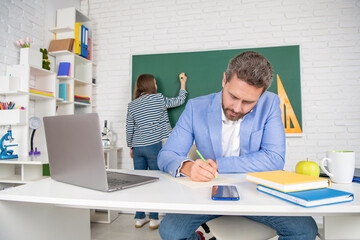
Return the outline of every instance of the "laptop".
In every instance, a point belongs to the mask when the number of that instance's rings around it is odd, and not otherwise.
[[[51,116],[43,118],[51,178],[58,181],[92,189],[109,192],[132,187],[156,181],[158,177],[153,177],[130,174],[107,171],[105,167],[105,162],[102,142],[101,137],[101,133],[99,117],[97,113],[90,113],[86,114],[65,115],[55,116]]]

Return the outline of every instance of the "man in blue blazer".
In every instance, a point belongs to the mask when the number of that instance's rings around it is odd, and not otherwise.
[[[259,53],[249,51],[236,56],[230,61],[222,82],[223,91],[189,100],[173,131],[158,156],[158,164],[160,169],[175,177],[188,176],[194,181],[209,181],[220,173],[240,173],[279,170],[283,169],[285,158],[285,135],[282,121],[279,98],[276,94],[266,91],[272,82],[273,76],[273,70],[267,59]],[[278,232],[279,239],[315,239],[317,232],[317,226],[312,217],[279,217],[257,216],[245,216],[251,219],[257,221],[273,228]],[[201,239],[201,234],[194,231],[202,224],[218,216],[211,215],[167,214],[161,222],[159,232],[163,239]],[[197,148],[208,162],[206,163],[200,159],[194,161],[187,158],[187,154],[194,141]]]

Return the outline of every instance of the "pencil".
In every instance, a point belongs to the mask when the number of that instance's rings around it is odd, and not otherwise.
[[[207,164],[208,164],[208,163],[197,149],[196,151],[197,153],[202,160]],[[216,178],[219,176],[215,175],[213,176]]]

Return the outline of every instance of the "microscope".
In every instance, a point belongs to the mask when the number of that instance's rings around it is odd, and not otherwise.
[[[7,132],[1,139],[0,142],[0,160],[10,159],[14,158],[18,158],[18,156],[17,154],[13,154],[14,151],[12,150],[7,150],[8,147],[17,146],[18,144],[9,145],[5,145],[4,143],[5,141],[9,141],[10,144],[14,139],[12,136],[11,126],[9,124]]]
[[[105,120],[104,123],[104,127],[102,133],[102,141],[104,149],[110,149],[112,146],[112,134],[111,130],[107,127],[107,120]]]

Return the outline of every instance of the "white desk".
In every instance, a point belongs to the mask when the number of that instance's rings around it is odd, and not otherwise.
[[[159,171],[135,171],[145,175],[160,176],[160,181],[132,188],[111,193],[105,193],[57,182],[51,179],[46,179],[0,192],[0,215],[0,239],[30,239],[49,239],[49,235],[53,239],[90,239],[90,209],[141,211],[148,211],[168,213],[216,214],[223,215],[310,215],[314,216],[319,215],[324,216],[324,227],[326,239],[359,239],[360,233],[360,208],[358,196],[360,196],[360,184],[339,185],[333,184],[332,187],[355,193],[355,198],[354,202],[311,208],[304,208],[260,192],[256,190],[256,184],[244,181],[244,175],[227,175],[241,180],[236,184],[241,200],[239,201],[214,201],[210,199],[210,187],[200,188],[190,188],[161,175]]]

